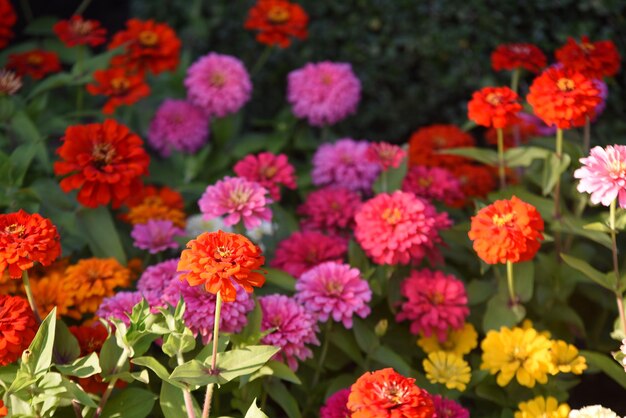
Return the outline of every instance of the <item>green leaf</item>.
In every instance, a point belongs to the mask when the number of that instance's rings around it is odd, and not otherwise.
[[[366,353],[371,353],[379,347],[380,343],[379,339],[373,331],[373,328],[367,326],[362,319],[355,318],[353,325],[353,329],[354,333],[357,343],[362,351]]]
[[[53,25],[59,21],[54,17],[47,16],[45,17],[39,17],[29,22],[23,30],[24,33],[30,35],[53,35]]]
[[[586,358],[590,366],[592,366],[599,369],[605,373],[626,390],[626,373],[624,373],[624,368],[619,365],[610,357],[602,353],[593,352],[584,350],[580,350],[580,354]]]
[[[107,68],[112,57],[119,54],[123,52],[124,47],[119,47],[114,49],[106,51],[100,54],[94,56],[82,61],[80,64],[76,63],[72,68],[71,72],[74,77],[78,77],[85,74],[89,74],[96,70],[103,69]],[[80,81],[82,85],[86,80],[81,80]]]
[[[187,413],[182,390],[172,385],[165,381],[163,381],[160,392],[159,401],[161,409],[165,418],[174,418],[187,417]],[[196,399],[192,396],[193,405],[196,417],[201,417],[201,410],[197,403]]]
[[[256,371],[268,362],[270,358],[280,351],[281,348],[267,345],[255,345],[218,354],[217,367],[219,370],[219,376],[227,381],[231,381],[237,377],[250,374]]]
[[[301,384],[301,381],[295,373],[285,364],[274,360],[270,360],[258,370],[250,375],[248,380],[243,377],[240,380],[240,388],[247,383],[255,380],[264,376],[273,376],[283,380],[297,384]]]
[[[28,360],[26,366],[32,375],[39,375],[39,374],[47,371],[51,365],[55,337],[56,323],[56,306],[42,322],[37,332],[28,349],[29,353]]]
[[[507,295],[499,294],[491,298],[487,304],[486,310],[483,319],[483,330],[486,332],[493,329],[498,329],[502,326],[511,327],[520,322],[523,317],[520,313],[512,309],[509,305],[509,301]]]
[[[38,378],[33,376],[27,371],[20,368],[17,372],[14,380],[12,381],[10,386],[7,391],[9,393],[17,393],[26,388],[32,385],[37,382]]]
[[[329,334],[331,343],[337,347],[347,355],[353,361],[357,363],[360,367],[364,367],[365,362],[354,336],[353,332],[351,332],[342,327],[338,328],[336,327],[330,335]]]
[[[169,380],[191,385],[205,386],[211,383],[216,383],[221,384],[226,383],[226,380],[222,378],[219,374],[211,374],[211,367],[208,365],[195,359],[180,365],[175,368],[169,377]]]
[[[57,320],[56,327],[54,349],[54,358],[56,363],[61,364],[67,364],[72,362],[80,356],[80,347],[77,339],[70,331],[66,324],[61,320]]]
[[[73,78],[71,74],[65,72],[61,72],[50,76],[40,82],[37,83],[31,91],[27,98],[28,102],[32,100],[37,96],[48,91],[65,86],[72,84]]]
[[[475,279],[470,281],[466,288],[469,304],[470,306],[478,305],[486,301],[491,297],[492,297],[496,290],[493,285],[494,284],[484,280],[479,279]]]
[[[535,160],[540,159],[545,160],[551,152],[550,150],[543,148],[529,146],[531,147],[519,147],[508,149],[504,154],[506,166],[511,167],[529,167]]]
[[[77,213],[77,219],[92,252],[95,257],[105,258],[112,257],[116,258],[122,265],[126,265],[126,256],[120,239],[112,217],[107,207],[101,206],[95,209],[83,208]]]
[[[391,367],[399,373],[405,375],[412,375],[413,373],[411,366],[398,354],[390,348],[386,346],[379,346],[372,354],[372,358],[377,361],[386,366]]]
[[[494,165],[494,166],[498,164],[498,157],[497,152],[489,149],[473,147],[461,147],[457,148],[451,148],[437,151],[438,154],[455,155],[464,157],[475,160],[482,163],[489,165]]]
[[[361,246],[353,239],[349,240],[348,253],[348,258],[349,264],[353,267],[358,269],[363,273],[370,269],[370,263],[368,258]]]
[[[126,388],[108,401],[103,410],[101,417],[104,418],[144,418],[150,415],[157,396],[151,392],[143,389],[135,388]]]
[[[34,144],[37,148],[36,153],[37,158],[41,164],[40,168],[47,172],[51,172],[51,164],[44,140],[36,125],[27,114],[21,111],[14,115],[11,121],[11,128],[21,140],[24,143]]]
[[[522,302],[527,302],[532,298],[534,286],[535,267],[533,261],[527,261],[529,262],[514,263],[513,266],[514,286],[515,294],[519,297]]]
[[[118,346],[114,335],[112,333],[105,341],[101,349],[99,359],[102,372],[102,377],[107,377],[113,374],[115,371],[116,366],[119,359],[123,354],[123,349]]]
[[[201,362],[206,362],[212,354],[213,346],[213,341],[203,347],[200,352],[196,355],[195,359]],[[224,337],[220,335],[217,352],[224,352],[229,343],[229,339]]]
[[[54,365],[62,374],[74,376],[81,378],[85,378],[101,372],[102,371],[99,363],[98,355],[96,353],[92,353],[87,356],[79,358],[70,364],[66,365]]]
[[[407,159],[405,158],[397,169],[392,167],[387,170],[380,173],[373,185],[373,190],[377,193],[387,192],[388,193],[401,189],[402,183],[406,175],[408,169],[407,164]]]
[[[239,113],[225,117],[216,118],[211,121],[211,127],[212,133],[211,137],[213,142],[217,144],[221,147],[225,145],[230,139],[235,137],[240,132],[242,124],[242,118],[240,113]]]
[[[153,371],[161,380],[179,388],[185,388],[184,385],[176,381],[170,379],[170,372],[160,363],[155,358],[148,356],[131,359],[131,363],[141,366],[145,367]]]
[[[257,400],[256,397],[253,401],[244,418],[269,418],[266,414],[261,411],[256,404]]]
[[[605,223],[601,222],[595,222],[584,225],[583,224],[583,229],[588,230],[601,232],[606,233],[610,233],[610,229]]]
[[[258,344],[262,337],[261,327],[262,319],[262,311],[259,302],[255,298],[255,306],[253,310],[247,314],[247,323],[243,330],[236,336],[241,338],[239,340],[249,345],[254,345]]]
[[[109,381],[115,378],[122,380],[126,382],[130,383],[134,381],[138,381],[145,384],[149,384],[149,374],[147,370],[144,369],[136,372],[123,371],[109,376],[107,379]]]
[[[78,400],[81,404],[96,409],[97,405],[91,397],[80,387],[74,382],[64,377],[61,384],[66,390],[71,398]]]
[[[35,142],[24,144],[17,146],[9,158],[12,166],[12,173],[13,185],[17,187],[22,186],[24,178],[36,154],[42,145]]]
[[[565,263],[584,274],[587,277],[601,286],[612,291],[614,288],[614,284],[609,279],[608,275],[602,273],[594,268],[585,261],[575,257],[561,253],[561,257]]]
[[[544,162],[544,168],[542,180],[542,192],[544,196],[550,194],[554,188],[559,177],[566,171],[570,164],[571,160],[570,156],[567,154],[563,154],[560,161],[555,154],[551,152]]]
[[[288,418],[301,418],[302,416],[298,404],[296,400],[283,383],[277,380],[270,380],[265,386],[268,394],[287,414]]]
[[[267,272],[266,278],[267,282],[286,290],[291,292],[295,291],[295,285],[296,279],[285,271],[273,268],[264,268]]]

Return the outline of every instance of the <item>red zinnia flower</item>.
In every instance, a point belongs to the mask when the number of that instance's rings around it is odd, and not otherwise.
[[[105,120],[104,123],[99,123],[71,126],[66,129],[65,135],[62,139],[63,143],[56,152],[62,159],[54,164],[55,175],[66,176],[59,183],[64,192],[79,188],[78,200],[81,204],[92,208],[112,202],[113,207],[117,208],[127,199],[140,191],[142,186],[140,176],[148,174],[149,156],[144,150],[142,140],[125,126],[113,120]]]
[[[99,353],[104,343],[108,336],[108,333],[104,325],[100,322],[96,322],[91,326],[84,325],[78,326],[70,326],[69,330],[76,338],[79,344],[81,357],[88,355],[95,352]]]
[[[284,0],[259,0],[255,6],[249,12],[248,17],[244,25],[245,29],[250,29],[259,31],[256,37],[257,41],[263,44],[270,45],[278,45],[282,48],[288,47],[291,42],[290,36],[303,40],[308,36],[307,31],[308,15],[300,5]]]
[[[8,410],[3,401],[0,398],[0,417],[4,417],[8,415]]]
[[[502,128],[512,125],[517,121],[517,114],[523,109],[519,101],[519,96],[512,90],[508,87],[486,87],[474,93],[468,105],[468,118],[479,125],[487,127]]]
[[[496,182],[493,171],[490,167],[484,165],[466,164],[461,164],[450,169],[455,177],[461,182],[461,190],[465,198],[457,201],[450,202],[451,206],[456,207],[462,207],[472,202],[476,198],[484,198],[492,191],[496,189]]]
[[[535,79],[530,87],[530,92],[527,97],[527,101],[533,108],[536,115],[548,125],[554,125],[558,128],[564,129],[583,126],[587,118],[592,119],[595,113],[595,109],[602,100],[601,93],[593,79],[586,77],[580,73],[568,68],[553,67],[548,69]]]
[[[413,133],[409,141],[409,165],[441,166],[442,167],[453,167],[468,161],[466,158],[452,155],[437,154],[438,150],[461,147],[471,147],[475,145],[475,141],[471,135],[463,131],[455,125],[432,125],[421,128]]]
[[[547,64],[547,59],[544,53],[535,45],[527,43],[516,43],[512,44],[501,44],[491,53],[491,61],[492,67],[495,71],[510,70],[514,70],[519,68],[523,68],[531,72],[536,73],[540,72]]]
[[[568,68],[581,73],[587,77],[600,79],[604,77],[610,77],[615,75],[618,71],[620,67],[620,56],[618,51],[613,42],[609,40],[593,42],[591,42],[587,36],[583,36],[580,43],[570,37],[565,45],[556,51],[555,55],[558,61]]]
[[[10,277],[18,280],[24,271],[30,269],[36,261],[45,266],[50,265],[61,253],[60,239],[56,228],[50,220],[36,213],[31,215],[20,209],[19,212],[0,215],[0,275],[8,268]]]
[[[8,58],[7,68],[13,70],[20,76],[28,75],[35,79],[40,79],[47,75],[61,70],[61,66],[57,54],[53,52],[49,52],[37,49],[21,53],[10,54]]]
[[[56,23],[53,27],[53,31],[66,46],[71,47],[78,45],[88,45],[94,47],[105,42],[106,38],[106,30],[102,28],[99,21],[95,20],[85,20],[82,16],[74,15],[68,20],[62,20]]]
[[[17,20],[17,16],[9,0],[0,0],[0,49],[6,47],[13,36],[12,28],[15,24]]]
[[[508,149],[527,142],[531,138],[535,136],[541,136],[539,128],[535,120],[540,123],[539,119],[532,115],[524,113],[519,113],[517,122],[514,125],[508,126],[503,129],[504,148]],[[496,129],[491,128],[486,131],[484,136],[487,143],[494,145],[497,145],[497,134]]]
[[[0,367],[9,364],[17,360],[25,349],[29,346],[34,337],[37,330],[37,323],[33,313],[26,299],[18,296],[0,295]]]
[[[122,67],[130,71],[137,71],[142,73],[147,69],[155,75],[168,70],[174,71],[178,65],[180,57],[181,42],[172,28],[164,23],[157,23],[152,20],[142,21],[138,19],[129,19],[127,23],[127,29],[116,33],[107,49],[113,49],[121,46],[125,46],[125,53],[114,57],[111,65]]]
[[[434,405],[430,395],[424,390],[415,385],[415,379],[402,376],[391,368],[387,368],[373,372],[365,372],[351,387],[347,405],[348,409],[352,412],[351,418],[432,418],[435,413]]]
[[[145,82],[142,74],[131,75],[123,68],[111,68],[111,69],[95,71],[94,76],[96,83],[87,85],[87,91],[93,95],[100,95],[109,96],[109,100],[105,104],[102,111],[106,114],[112,114],[118,106],[125,105],[130,105],[149,95],[150,91],[149,87]]]

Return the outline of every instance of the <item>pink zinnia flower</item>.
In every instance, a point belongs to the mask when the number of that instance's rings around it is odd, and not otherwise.
[[[137,289],[148,302],[151,307],[154,308],[161,305],[161,298],[165,290],[169,285],[171,281],[175,279],[180,274],[177,270],[179,259],[170,259],[154,265],[147,267],[141,275],[136,284]]]
[[[368,148],[366,155],[367,161],[377,163],[382,170],[385,171],[392,167],[394,168],[398,168],[403,160],[406,156],[406,152],[399,146],[384,142],[379,142],[375,143],[372,143]]]
[[[130,325],[130,315],[134,306],[140,302],[141,302],[142,296],[140,292],[121,291],[110,297],[104,298],[95,314],[97,316],[106,320],[117,319],[123,321],[127,326]]]
[[[402,282],[401,289],[401,294],[408,300],[402,303],[400,311],[395,318],[399,321],[406,320],[411,321],[410,331],[414,334],[422,334],[427,337],[435,332],[440,342],[445,342],[449,329],[459,329],[463,327],[466,318],[469,314],[467,294],[463,282],[452,275],[447,275],[439,271],[424,270],[412,271],[409,277]]]
[[[134,225],[130,235],[134,240],[134,246],[141,249],[148,250],[152,255],[168,249],[175,249],[179,248],[180,244],[174,240],[176,236],[185,236],[184,230],[175,226],[171,220],[163,220],[149,219],[146,223]]]
[[[470,416],[469,411],[453,400],[444,398],[440,395],[431,395],[435,409],[435,414],[432,418],[469,418]]]
[[[576,190],[580,192],[586,192],[591,194],[590,201],[595,204],[600,203],[605,206],[609,206],[617,198],[620,208],[626,208],[626,145],[610,145],[605,148],[598,146],[591,149],[589,157],[581,158],[580,162],[584,165],[574,172],[574,177],[581,180]]]
[[[209,136],[209,119],[205,114],[202,109],[184,100],[167,99],[160,106],[151,122],[148,134],[148,141],[153,148],[163,157],[168,157],[173,150],[189,153],[193,153],[199,150],[206,143]]]
[[[449,205],[464,199],[461,183],[451,172],[444,168],[423,166],[416,165],[411,167],[403,180],[402,187],[403,191],[412,193],[419,197],[429,200],[442,201]]]
[[[273,201],[280,201],[280,184],[291,189],[296,189],[295,171],[293,166],[289,163],[286,155],[282,154],[276,155],[269,152],[263,152],[256,155],[248,155],[234,165],[234,172],[240,177],[257,182],[268,190]]]
[[[200,58],[189,67],[184,83],[187,89],[188,99],[194,104],[204,109],[207,115],[221,117],[238,112],[251,97],[252,85],[249,75],[242,62],[236,58],[231,56],[218,54],[212,52]]]
[[[361,198],[359,194],[344,188],[338,187],[328,187],[311,192],[307,197],[304,203],[298,207],[297,213],[305,218],[301,222],[302,229],[313,230],[317,230],[328,233],[332,235],[340,235],[353,228],[354,222],[354,216],[361,204]]]
[[[442,241],[438,231],[451,226],[451,221],[446,213],[437,213],[435,208],[429,202],[410,193],[396,191],[391,194],[383,193],[376,196],[363,204],[355,216],[356,225],[355,230],[355,238],[368,256],[377,264],[386,264],[390,265],[415,263],[419,263],[424,257],[428,257],[432,262],[439,262],[441,257],[436,245]]]
[[[296,232],[279,243],[276,249],[274,258],[270,264],[273,267],[281,269],[287,272],[295,277],[299,277],[304,272],[326,261],[342,262],[347,250],[347,244],[345,240],[339,237],[327,236],[321,233],[314,231],[304,231],[302,232]]]
[[[363,318],[369,316],[370,308],[367,303],[371,300],[372,294],[368,282],[363,279],[359,270],[346,264],[334,262],[325,262],[307,271],[300,276],[296,284],[296,290],[295,299],[303,305],[308,311],[313,313],[321,322],[327,322],[331,316],[334,321],[343,323],[346,328],[352,328],[352,319],[355,314]]]
[[[198,202],[198,204],[205,220],[210,220],[219,216],[225,215],[224,224],[230,227],[242,221],[246,229],[250,230],[260,226],[263,220],[270,221],[273,214],[268,206],[271,202],[266,196],[267,190],[256,182],[239,177],[227,177],[208,187]]]
[[[306,118],[310,125],[317,126],[333,125],[351,114],[355,113],[360,100],[361,90],[361,83],[353,72],[350,64],[344,63],[325,62],[309,63],[302,68],[293,71],[288,75],[287,100],[291,104],[294,115],[299,118]]]
[[[320,418],[349,418],[351,415],[351,411],[347,407],[348,398],[350,393],[350,389],[342,389],[330,396],[320,410]]]
[[[358,141],[348,138],[343,138],[332,144],[322,144],[313,156],[312,183],[317,186],[332,185],[342,187],[355,191],[362,191],[369,193],[380,171],[378,164],[367,161],[367,151],[370,144],[366,141]]]
[[[293,371],[298,369],[298,360],[302,361],[312,357],[312,351],[305,345],[310,344],[320,345],[316,335],[319,330],[316,319],[292,298],[282,295],[275,294],[259,297],[259,301],[263,316],[261,327],[261,332],[276,328],[275,330],[262,338],[261,343],[280,347],[281,351],[274,356],[280,361],[284,360]]]

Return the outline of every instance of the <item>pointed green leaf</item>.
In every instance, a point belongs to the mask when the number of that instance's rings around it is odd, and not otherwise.
[[[549,157],[547,157],[544,163],[544,167],[542,183],[542,192],[544,196],[550,194],[554,188],[559,177],[566,171],[570,164],[571,160],[570,156],[567,154],[563,154],[560,161],[554,153],[550,153]]]
[[[269,396],[284,410],[289,418],[301,418],[302,416],[298,404],[296,400],[284,384],[278,380],[273,379],[266,384],[265,387]]]
[[[598,284],[607,289],[612,290],[614,289],[614,284],[610,282],[608,276],[602,273],[594,268],[585,261],[575,257],[561,253],[561,257],[565,263],[584,274],[587,277]]]
[[[489,149],[473,147],[461,147],[457,148],[453,148],[438,150],[437,154],[455,155],[464,157],[475,160],[482,163],[489,165],[498,165],[498,157],[497,152]]]
[[[220,377],[227,381],[231,381],[237,377],[250,374],[261,368],[273,356],[281,349],[281,348],[267,345],[258,345],[254,346],[250,346],[240,349],[233,350],[218,354],[217,365]]]
[[[218,374],[211,374],[211,370],[210,366],[197,360],[192,360],[176,367],[169,377],[169,381],[174,381],[192,385],[204,386],[210,383],[215,383],[222,384],[228,382]]]
[[[60,364],[68,364],[77,359],[80,355],[80,347],[77,339],[70,331],[66,324],[61,320],[57,320],[56,324],[56,328],[54,350],[54,355],[55,363]]]
[[[279,287],[288,291],[294,291],[296,279],[285,271],[273,268],[263,268],[267,271],[266,278],[267,282]]]
[[[580,350],[580,354],[587,359],[589,365],[599,369],[605,373],[626,390],[626,373],[624,373],[624,368],[619,365],[610,357],[602,353],[593,352],[584,350]]]
[[[169,384],[165,380],[162,384],[159,399],[161,409],[165,418],[174,418],[187,417],[186,409],[182,390]],[[200,417],[202,412],[195,399],[192,395],[192,399],[195,415],[196,417]]]
[[[273,376],[283,380],[297,384],[301,384],[301,381],[295,373],[285,364],[274,360],[270,360],[258,370],[248,376],[241,377],[240,382],[240,387],[242,387],[249,382],[265,376]]]
[[[256,397],[253,401],[244,418],[268,418],[268,416],[260,410],[256,404],[257,400]]]
[[[154,358],[149,356],[133,358],[131,362],[137,365],[146,367],[154,372],[162,381],[169,382],[170,384],[180,388],[185,388],[185,385],[173,380],[170,381],[170,372],[160,363]]]
[[[115,337],[112,333],[105,341],[101,349],[99,359],[103,377],[107,377],[114,373],[117,363],[119,359],[123,354],[123,349],[117,345]]]
[[[70,364],[64,365],[56,365],[55,368],[65,375],[69,375],[84,378],[100,373],[102,371],[99,362],[98,356],[96,353],[92,353],[87,356],[79,358]]]
[[[520,322],[522,318],[509,306],[509,301],[507,296],[499,294],[491,298],[488,302],[486,311],[483,318],[483,330],[486,332],[493,329],[498,329],[502,326],[511,327]]]
[[[584,225],[583,224],[583,229],[588,230],[601,232],[608,233],[610,232],[610,228],[604,223],[600,222],[595,222]]]
[[[81,404],[96,409],[97,405],[91,397],[79,386],[74,382],[64,377],[62,383],[62,385],[66,390],[71,398],[76,400],[80,402]]]
[[[552,152],[549,150],[544,148],[534,147],[517,147],[506,150],[504,154],[506,167],[529,167],[536,159],[545,159]]]
[[[111,214],[108,208],[103,205],[95,209],[85,208],[81,208],[77,215],[77,219],[91,250],[96,257],[104,258],[113,257],[117,259],[122,265],[126,265],[126,256]]]
[[[107,402],[100,417],[105,418],[144,418],[150,415],[157,396],[151,392],[143,389],[135,388],[127,388],[121,391]]]
[[[47,371],[51,365],[55,337],[56,323],[56,306],[48,315],[41,324],[35,336],[28,349],[29,353],[30,351],[28,362],[26,366],[31,372],[31,374],[36,375]]]

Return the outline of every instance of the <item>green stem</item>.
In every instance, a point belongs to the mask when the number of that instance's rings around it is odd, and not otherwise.
[[[520,75],[521,75],[521,70],[520,68],[516,68],[512,73],[511,84],[511,90],[512,90],[516,93],[518,92]]]
[[[498,161],[499,167],[498,167],[500,186],[501,189],[504,189],[506,186],[506,173],[505,169],[504,148],[504,136],[502,128],[497,128],[497,139]]]
[[[273,50],[273,46],[267,46],[256,62],[252,68],[250,72],[250,76],[252,77],[260,71],[267,61]]]
[[[29,277],[27,270],[24,270],[22,274],[22,278],[26,294],[29,304],[38,323],[41,323],[41,318],[38,311],[32,291],[30,284]]]
[[[327,355],[330,339],[330,335],[332,328],[332,318],[329,317],[326,325],[323,345],[319,360],[316,368],[314,377],[312,383],[312,389],[316,386],[319,380],[324,363]]]
[[[381,175],[380,173],[381,179],[381,192],[383,193],[387,193],[388,191],[388,181],[387,170],[382,170]]]
[[[589,116],[585,116],[585,122],[583,134],[583,154],[586,155],[589,153],[591,137],[590,128],[590,120]]]
[[[84,85],[78,85],[77,88],[76,105],[77,113],[82,111],[84,96]],[[79,74],[81,76],[84,51],[84,47],[81,45],[77,45],[77,57],[76,66]]]
[[[612,245],[612,253],[614,273],[616,277],[615,288],[614,290],[620,319],[624,335],[626,335],[626,315],[624,310],[623,295],[620,286],[620,277],[617,245],[616,240],[617,233],[616,226],[616,204],[617,200],[613,200],[610,205],[610,213],[609,222]]]
[[[557,175],[554,193],[554,209],[553,216],[554,220],[560,222],[561,220],[560,198],[561,190],[561,174]],[[560,169],[562,159],[563,137],[563,132],[561,128],[557,128],[556,135],[556,149],[557,165],[556,170],[559,171]],[[556,228],[554,240],[555,244],[555,254],[558,262],[561,263],[561,259],[560,255],[561,249],[561,233],[560,228]]]
[[[219,336],[219,327],[221,314],[222,300],[221,293],[218,291],[216,299],[216,304],[214,320],[213,339],[213,346],[211,362],[211,373],[217,373],[217,356]],[[207,387],[203,409],[202,418],[208,418],[209,415],[214,383],[210,383]]]
[[[83,0],[83,1],[78,7],[74,13],[74,15],[82,15],[87,8],[90,4],[92,0]]]
[[[93,418],[99,418],[107,401],[116,385],[118,378],[114,377],[109,383],[105,391],[95,412]],[[126,362],[129,356],[129,353],[125,348],[117,363],[112,373],[116,375]]]
[[[511,261],[507,261],[506,265],[507,267],[507,281],[510,301],[512,306],[516,305],[517,303],[517,299],[514,288],[514,279],[513,264]]]
[[[183,393],[184,400],[185,406],[187,413],[188,418],[195,418],[195,413],[193,403],[190,390],[186,388],[185,389],[181,389]],[[178,351],[177,356],[177,364],[181,366],[184,362],[184,358],[182,353]]]

